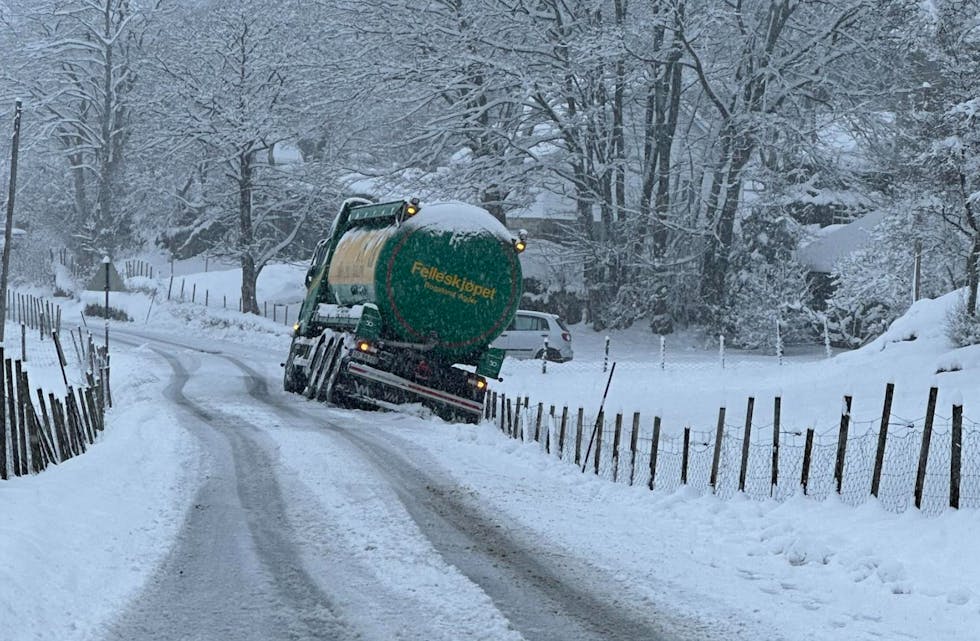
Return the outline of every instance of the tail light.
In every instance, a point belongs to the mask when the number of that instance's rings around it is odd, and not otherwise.
[[[562,336],[563,341],[570,342],[571,338],[570,333],[568,332],[562,332],[561,336]]]
[[[481,391],[486,389],[487,385],[486,379],[481,376],[472,374],[467,377],[467,384],[476,389]]]
[[[377,348],[370,343],[369,341],[365,340],[359,340],[356,344],[357,350],[363,353],[370,354],[374,354],[377,352]]]

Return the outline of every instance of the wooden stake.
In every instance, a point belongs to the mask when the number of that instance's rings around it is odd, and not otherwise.
[[[852,397],[848,395],[844,395],[844,410],[841,416],[839,432],[837,453],[835,465],[835,474],[836,490],[837,494],[841,494],[844,475],[847,443],[852,403]]]
[[[562,459],[564,455],[564,451],[566,436],[566,431],[568,415],[568,406],[563,406],[560,425],[558,451],[558,458]]]
[[[634,485],[635,479],[636,455],[639,432],[640,420],[640,412],[634,412],[630,440],[630,467],[629,484],[630,486]]]
[[[726,412],[726,407],[720,407],[718,415],[711,472],[710,475],[710,485],[714,493],[717,493],[720,462],[724,436],[724,424]]]
[[[879,497],[880,483],[887,439],[890,420],[890,416],[894,392],[894,384],[889,382],[886,386],[885,395],[877,442],[877,448],[873,471],[871,492],[873,496]]]
[[[584,420],[584,408],[579,407],[577,413],[575,448],[574,464],[581,465],[581,447],[583,438]]]
[[[690,448],[690,427],[685,427],[683,435],[682,465],[681,470],[681,484],[687,485]]]
[[[778,484],[779,464],[780,431],[781,411],[781,397],[776,396],[774,401],[773,438],[771,475],[771,489],[770,494],[773,495]]]
[[[811,427],[807,429],[801,475],[801,484],[803,488],[804,495],[807,495],[810,473],[814,435],[814,431]]]
[[[963,409],[962,405],[954,405],[952,411],[951,453],[950,466],[950,508],[959,509],[960,505],[961,467],[962,443],[962,431]]]
[[[617,413],[615,418],[614,429],[614,438],[613,443],[612,462],[613,482],[616,483],[618,479],[619,455],[623,418],[621,413]]]
[[[938,388],[932,386],[930,390],[919,460],[918,464],[915,487],[915,508],[921,509],[926,474],[935,413]]]
[[[648,489],[653,490],[655,486],[655,482],[661,427],[661,418],[655,415],[654,420],[653,433],[651,445],[649,464],[649,472]]]
[[[747,475],[747,471],[749,456],[750,441],[752,420],[754,407],[754,397],[748,397],[746,415],[741,456],[741,462],[739,478],[739,491],[744,492]]]

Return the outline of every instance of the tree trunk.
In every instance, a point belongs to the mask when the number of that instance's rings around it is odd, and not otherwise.
[[[251,151],[243,151],[239,156],[239,247],[242,271],[242,285],[241,290],[242,312],[259,314],[259,308],[256,297],[256,285],[257,275],[254,258],[251,252],[254,240],[253,219],[252,221],[253,155]]]
[[[972,246],[967,261],[967,273],[968,289],[967,310],[969,315],[976,316],[977,312],[978,288],[978,281],[980,281],[980,248],[980,230],[976,230],[974,233]]]
[[[717,212],[717,218],[714,225],[715,233],[708,237],[701,286],[702,303],[709,315],[708,321],[717,325],[720,319],[716,317],[726,302],[726,284],[733,238],[734,224],[740,200],[740,193],[742,185],[742,171],[750,158],[753,150],[753,142],[743,134],[736,134],[729,125],[729,131],[724,135],[729,144],[723,144],[723,149],[730,150],[727,159],[723,156],[721,162],[726,168],[716,172],[711,190],[714,200],[708,204]],[[710,208],[708,217],[713,217]]]

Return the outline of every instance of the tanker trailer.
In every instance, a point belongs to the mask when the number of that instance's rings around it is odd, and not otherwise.
[[[462,203],[435,203],[422,206],[414,199],[375,204],[361,199],[347,199],[335,219],[329,236],[319,242],[306,275],[307,294],[299,315],[284,372],[284,390],[344,407],[387,408],[408,403],[420,403],[447,420],[479,422],[483,411],[488,379],[497,379],[505,352],[488,346],[509,325],[521,298],[522,275],[518,255],[526,246],[523,232],[517,238],[486,210]]]

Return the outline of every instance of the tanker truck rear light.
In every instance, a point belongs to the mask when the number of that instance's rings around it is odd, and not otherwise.
[[[419,200],[416,198],[412,198],[406,206],[405,210],[406,216],[412,216],[419,212]]]
[[[359,340],[356,345],[358,351],[369,354],[373,354],[377,352],[377,348],[372,345],[369,341],[363,340]]]
[[[471,375],[467,377],[467,383],[472,387],[478,390],[482,390],[486,389],[487,385],[486,379],[480,376],[476,375]]]
[[[526,249],[527,231],[521,228],[518,232],[518,236],[514,240],[514,246],[517,252],[520,253]]]

